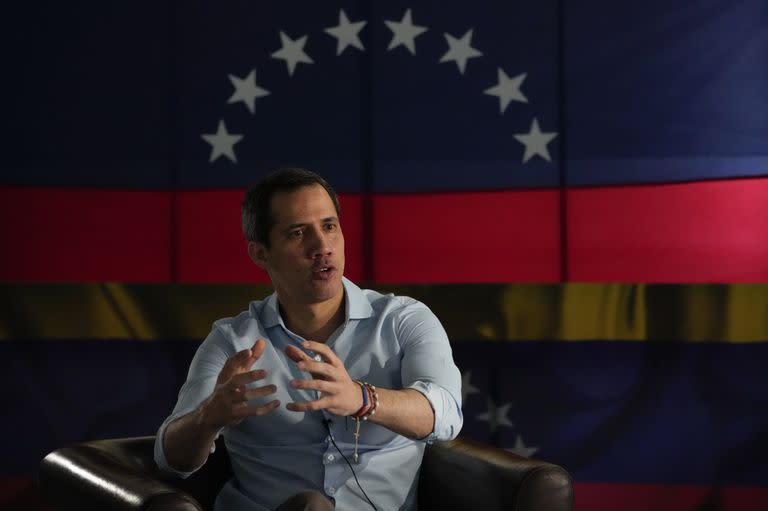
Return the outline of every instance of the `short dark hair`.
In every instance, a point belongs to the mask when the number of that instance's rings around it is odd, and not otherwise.
[[[245,194],[242,204],[242,228],[246,240],[261,243],[270,249],[269,234],[275,223],[271,207],[272,198],[278,193],[290,192],[302,187],[308,186],[319,185],[325,189],[334,205],[338,217],[341,213],[337,195],[331,186],[319,175],[311,171],[300,168],[281,168],[271,173],[249,188]]]

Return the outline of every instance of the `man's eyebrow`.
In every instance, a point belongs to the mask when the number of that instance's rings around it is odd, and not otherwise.
[[[310,223],[304,222],[300,222],[291,224],[284,228],[285,231],[291,230],[293,229],[307,226]],[[334,216],[332,216],[321,219],[321,223],[336,222],[338,223],[338,217]]]

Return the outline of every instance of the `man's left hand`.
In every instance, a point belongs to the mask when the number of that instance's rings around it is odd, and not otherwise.
[[[286,355],[297,364],[299,369],[312,375],[314,379],[295,379],[288,382],[292,388],[319,391],[321,395],[319,399],[312,401],[287,403],[286,408],[292,411],[314,411],[324,409],[333,414],[340,416],[354,415],[363,405],[362,391],[359,385],[352,380],[342,362],[326,344],[311,341],[304,341],[301,346],[322,356],[323,361],[319,362],[311,358],[303,351],[293,346],[289,346],[285,350]]]

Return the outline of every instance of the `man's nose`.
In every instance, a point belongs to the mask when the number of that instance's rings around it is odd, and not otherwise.
[[[320,229],[313,229],[309,246],[310,255],[314,258],[314,257],[330,255],[333,251],[333,245],[329,234]]]

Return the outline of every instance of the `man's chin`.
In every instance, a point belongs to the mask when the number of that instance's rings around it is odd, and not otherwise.
[[[339,278],[324,280],[314,280],[311,282],[313,291],[312,293],[314,302],[324,302],[335,298],[344,293],[343,286],[340,276]]]

